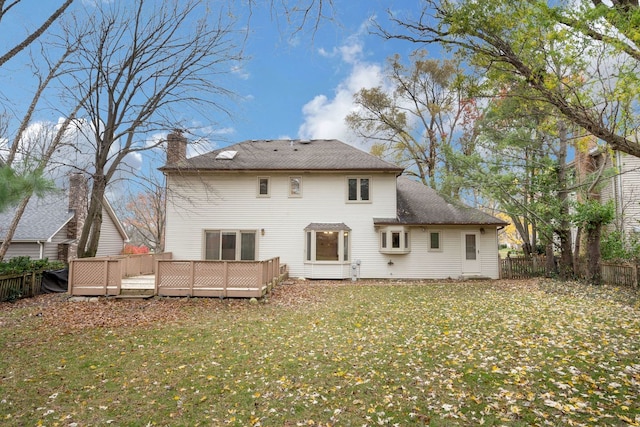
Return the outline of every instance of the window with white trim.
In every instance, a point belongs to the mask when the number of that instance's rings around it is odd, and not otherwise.
[[[442,251],[441,235],[441,231],[430,231],[429,234],[429,251]]]
[[[260,197],[270,197],[270,178],[268,177],[258,177],[257,180],[257,196]]]
[[[371,202],[371,177],[347,177],[347,202],[351,203],[364,202]]]
[[[204,258],[207,260],[256,260],[256,230],[205,230],[205,243]]]
[[[291,176],[293,177],[289,177],[289,197],[302,197],[302,177],[300,176]]]
[[[321,230],[323,229],[307,229],[305,233],[305,258],[306,262],[339,263],[349,262],[350,256],[350,230],[346,229],[339,230],[331,229]]]
[[[398,254],[410,253],[410,231],[403,226],[394,226],[392,227],[382,227],[380,230],[380,246],[379,250],[381,253]]]

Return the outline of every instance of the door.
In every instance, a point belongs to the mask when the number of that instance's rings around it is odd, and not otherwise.
[[[462,274],[479,274],[481,271],[479,248],[479,234],[475,232],[462,232]]]

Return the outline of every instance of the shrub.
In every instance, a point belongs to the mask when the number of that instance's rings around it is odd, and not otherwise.
[[[47,258],[40,260],[32,260],[27,256],[22,256],[13,258],[5,262],[0,262],[0,275],[22,274],[37,271],[59,269],[64,268],[64,263],[57,261],[49,262]]]
[[[143,245],[138,246],[127,244],[124,248],[122,253],[126,255],[131,254],[145,254],[149,253],[149,249],[147,246]]]
[[[636,259],[640,259],[640,240],[636,234],[632,234],[625,240],[621,232],[617,231],[612,231],[614,232],[605,233],[601,240],[601,255],[603,260],[612,261],[627,261]]]

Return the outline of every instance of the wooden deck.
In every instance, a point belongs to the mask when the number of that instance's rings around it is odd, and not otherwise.
[[[147,254],[146,257],[134,256],[133,260],[127,256],[79,259],[71,261],[69,280],[69,293],[74,296],[117,296],[126,295],[212,297],[222,297],[259,298],[270,292],[273,286],[286,277],[286,266],[281,266],[278,257],[261,261],[216,261],[194,260],[171,260],[171,254]]]

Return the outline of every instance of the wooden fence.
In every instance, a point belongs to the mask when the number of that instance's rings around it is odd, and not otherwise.
[[[11,301],[22,298],[32,297],[40,293],[42,275],[41,271],[20,274],[0,276],[0,301]]]
[[[156,294],[162,296],[220,297],[251,297],[260,298],[270,291],[272,286],[280,279],[280,265],[279,256],[265,261],[225,261],[159,260],[156,275]]]
[[[546,258],[543,256],[536,256],[529,259],[522,257],[508,257],[504,259],[500,258],[500,278],[507,279],[520,279],[536,277],[541,277],[546,275]],[[600,262],[600,272],[603,284],[621,286],[638,287],[640,278],[639,272],[640,264],[628,263]],[[587,276],[587,264],[583,262],[574,266],[575,274],[579,277],[585,279]]]
[[[171,258],[172,253],[161,253],[159,254],[141,254],[106,257],[86,258],[75,259],[70,262],[69,269],[69,284],[68,291],[70,295],[77,296],[120,295],[122,278],[155,273],[156,261]]]

